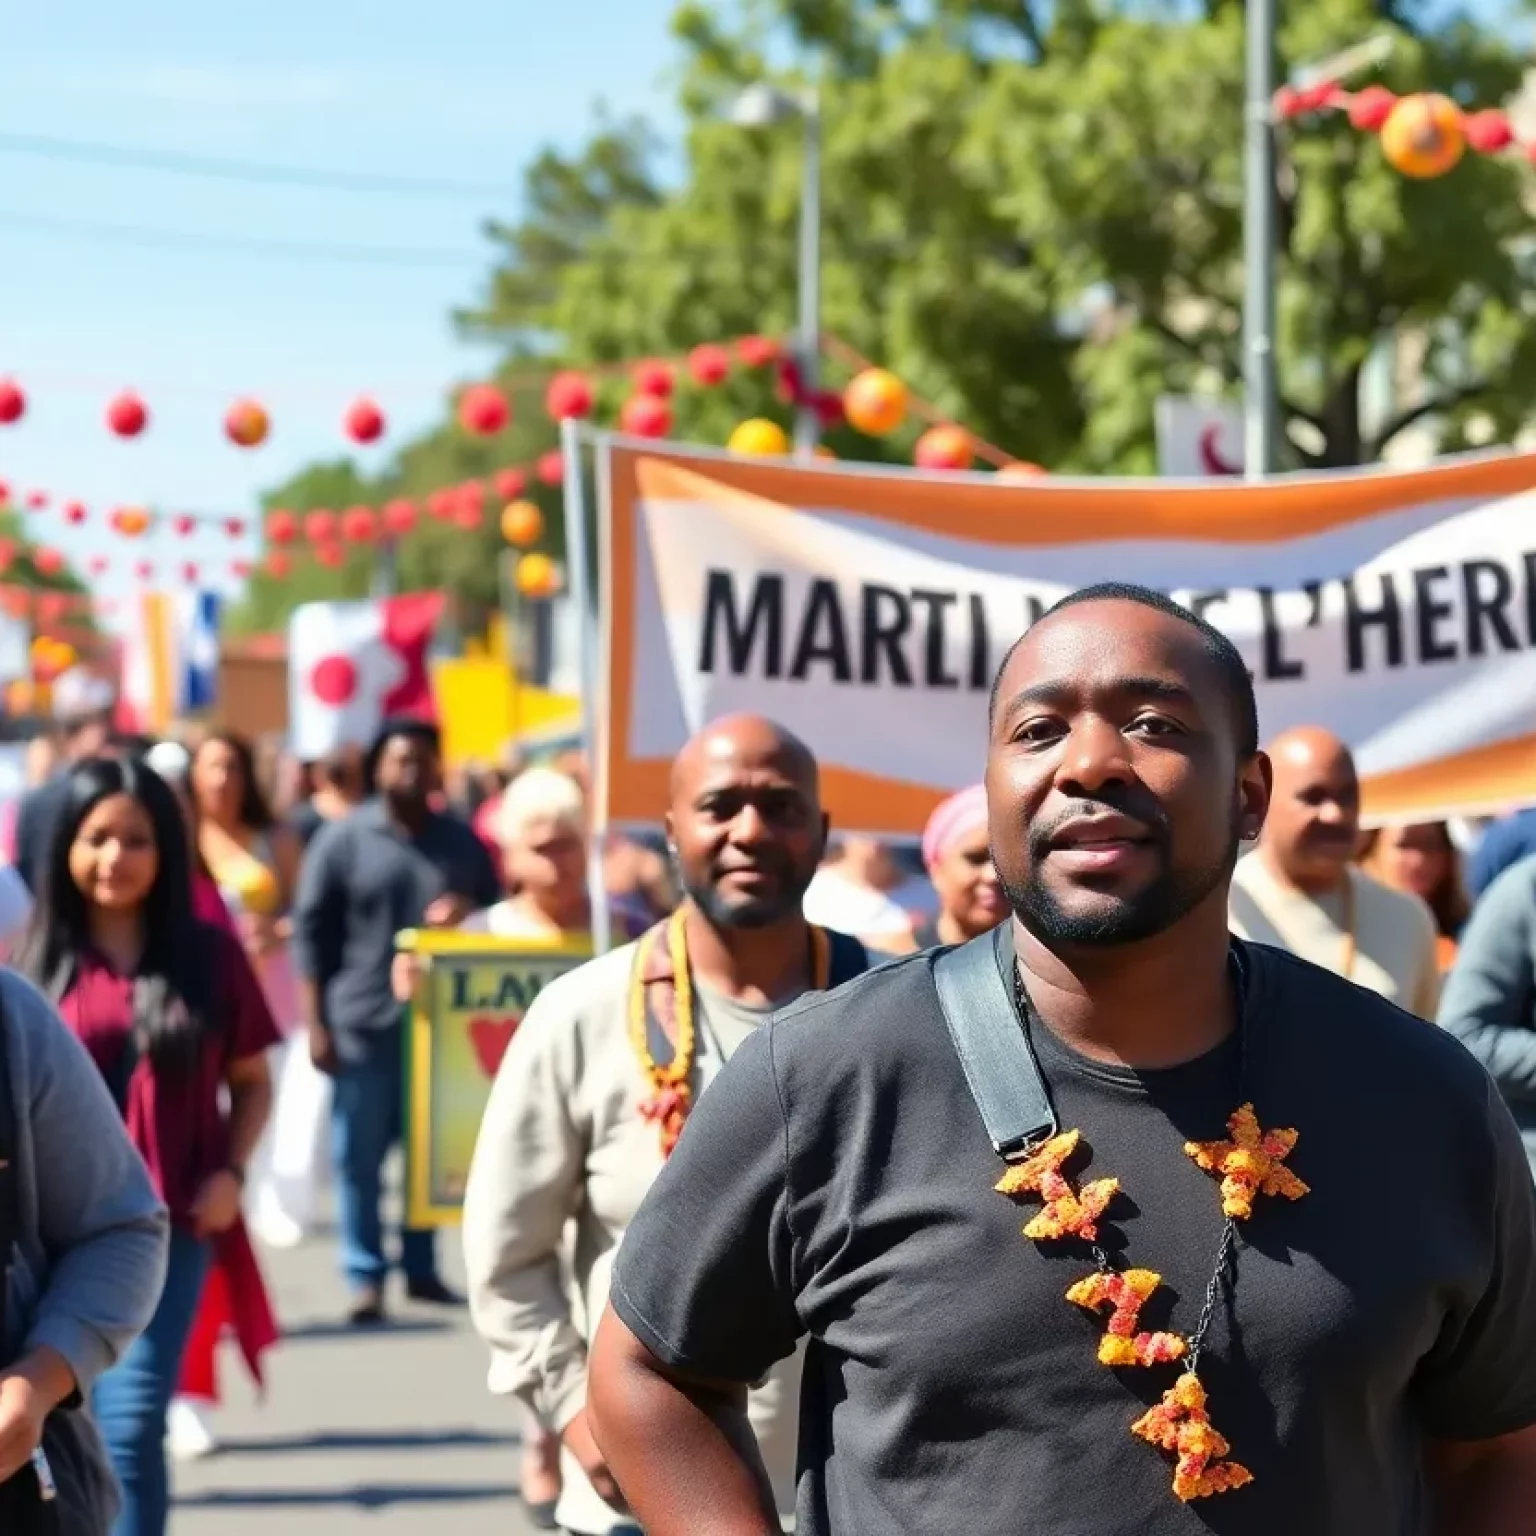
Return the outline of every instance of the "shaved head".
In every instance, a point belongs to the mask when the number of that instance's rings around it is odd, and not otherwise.
[[[686,744],[673,763],[666,828],[680,882],[692,903],[718,930],[760,928],[786,921],[801,922],[801,901],[824,854],[828,825],[820,804],[818,766],[808,747],[790,731],[761,716],[741,714],[712,721]]]
[[[1269,749],[1274,775],[1273,797],[1263,833],[1262,850],[1274,869],[1298,889],[1321,893],[1335,887],[1356,854],[1359,836],[1360,790],[1352,753],[1342,740],[1324,728],[1296,727],[1278,736]]]
[[[790,731],[761,715],[735,714],[712,721],[690,739],[674,759],[671,775],[671,793],[674,803],[679,795],[691,795],[699,777],[722,764],[744,761],[772,763],[789,773],[819,802],[819,769],[811,750]]]

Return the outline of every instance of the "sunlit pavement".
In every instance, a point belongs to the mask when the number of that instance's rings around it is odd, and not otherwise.
[[[224,1447],[209,1459],[173,1465],[176,1506],[170,1527],[175,1536],[328,1536],[438,1531],[456,1536],[522,1536],[531,1529],[514,1494],[517,1452],[512,1412],[485,1392],[485,1357],[462,1312],[447,1313],[395,1304],[390,1325],[374,1332],[349,1330],[339,1321],[346,1297],[336,1270],[334,1241],[326,1234],[295,1250],[263,1254],[287,1337],[272,1356],[266,1400],[257,1402],[231,1346],[221,1361],[226,1401],[213,1420]],[[440,1236],[444,1273],[457,1290],[461,1279],[456,1231]]]

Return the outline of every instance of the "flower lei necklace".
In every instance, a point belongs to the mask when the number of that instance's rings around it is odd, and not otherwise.
[[[1148,1367],[1184,1361],[1183,1372],[1161,1400],[1131,1425],[1131,1433],[1174,1455],[1173,1493],[1182,1501],[1233,1491],[1253,1481],[1252,1472],[1230,1457],[1231,1445],[1212,1423],[1197,1368],[1221,1291],[1234,1262],[1238,1222],[1251,1218],[1259,1194],[1299,1200],[1310,1188],[1283,1163],[1299,1140],[1296,1129],[1262,1130],[1252,1104],[1245,1102],[1228,1118],[1229,1140],[1185,1143],[1184,1152],[1203,1170],[1219,1177],[1224,1227],[1196,1329],[1188,1339],[1172,1332],[1138,1330],[1140,1311],[1161,1282],[1161,1274],[1142,1268],[1117,1270],[1098,1240],[1098,1223],[1122,1186],[1116,1177],[1097,1178],[1074,1189],[1063,1171],[1080,1146],[1081,1134],[1076,1128],[1051,1137],[1005,1174],[994,1188],[1011,1198],[1036,1197],[1043,1206],[1023,1228],[1023,1235],[1041,1244],[1076,1237],[1088,1244],[1098,1269],[1067,1288],[1065,1299],[1092,1312],[1111,1309],[1106,1331],[1099,1343],[1098,1361],[1112,1367]],[[1022,1020],[1030,1017],[1029,999],[1016,969],[1015,1000]],[[1239,1085],[1243,1080],[1242,1033],[1239,1028]]]
[[[696,1055],[697,1035],[695,1015],[696,998],[688,960],[684,911],[680,908],[663,924],[655,926],[639,941],[628,996],[628,1024],[631,1043],[651,1092],[640,1106],[641,1118],[658,1126],[663,1158],[671,1156],[693,1102],[691,1076]],[[647,989],[667,981],[670,1006],[656,1009],[656,1021],[672,1045],[671,1056],[659,1063],[651,1050]],[[831,947],[827,934],[817,926],[810,925],[812,990],[826,990],[830,971]],[[671,976],[652,976],[654,950],[664,934]]]

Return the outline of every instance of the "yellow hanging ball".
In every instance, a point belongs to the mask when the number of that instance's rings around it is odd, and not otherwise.
[[[535,552],[523,555],[517,565],[516,582],[519,593],[528,599],[546,599],[560,591],[561,579],[559,568],[549,555]]]
[[[537,542],[542,535],[544,527],[543,515],[537,504],[526,498],[509,502],[502,510],[500,521],[501,533],[506,542],[515,546],[525,548]]]
[[[1455,103],[1443,95],[1421,93],[1401,98],[1392,109],[1380,131],[1380,141],[1385,158],[1400,173],[1413,179],[1430,179],[1446,174],[1457,165],[1466,149],[1462,115]]]
[[[727,443],[728,450],[733,453],[749,456],[783,456],[789,452],[789,441],[785,431],[776,423],[766,418],[752,418],[742,422],[733,430]]]

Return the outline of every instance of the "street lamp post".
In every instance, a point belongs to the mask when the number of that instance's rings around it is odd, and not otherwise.
[[[808,400],[818,386],[820,353],[821,205],[821,116],[819,95],[813,87],[796,97],[761,82],[745,89],[732,105],[731,120],[744,128],[763,128],[793,118],[800,119],[803,135],[798,257],[796,355],[803,397],[796,414],[794,441],[797,457],[812,456],[820,438],[820,418]]]
[[[1259,479],[1274,471],[1279,416],[1275,345],[1276,307],[1276,272],[1274,110],[1277,33],[1276,0],[1248,0],[1246,23],[1244,239],[1245,284],[1243,319],[1244,448],[1246,478]],[[1289,83],[1298,88],[1326,81],[1336,82],[1383,62],[1394,48],[1391,33],[1379,33],[1319,62],[1294,70]]]

